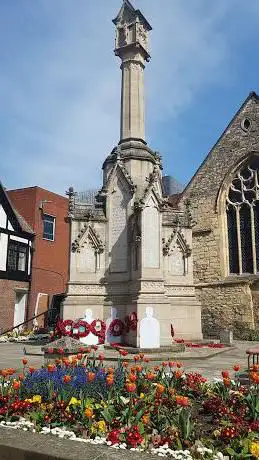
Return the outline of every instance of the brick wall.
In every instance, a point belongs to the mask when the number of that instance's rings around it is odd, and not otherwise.
[[[3,331],[13,327],[14,317],[14,311],[16,296],[16,289],[18,288],[29,289],[29,282],[23,282],[1,279],[0,280],[0,329]]]
[[[8,194],[14,206],[26,219],[30,224],[35,232],[34,249],[32,261],[32,271],[31,290],[29,298],[28,316],[32,317],[35,311],[37,299],[39,293],[45,293],[49,295],[49,302],[53,294],[64,293],[68,279],[69,255],[70,242],[69,241],[69,224],[66,220],[68,209],[68,200],[64,197],[38,187],[31,188],[9,191]],[[55,216],[55,241],[43,240],[43,213]]]

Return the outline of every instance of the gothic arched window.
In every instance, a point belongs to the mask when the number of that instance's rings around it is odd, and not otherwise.
[[[245,274],[243,273],[255,274],[259,272],[259,158],[256,158],[237,173],[229,188],[226,205],[227,213],[228,244],[229,254],[229,271],[233,274]]]

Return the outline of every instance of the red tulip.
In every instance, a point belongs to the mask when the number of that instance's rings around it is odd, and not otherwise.
[[[237,372],[240,370],[240,365],[234,365],[233,368],[234,371]]]
[[[227,370],[222,370],[222,372],[221,373],[223,378],[228,379],[229,377],[229,371]]]

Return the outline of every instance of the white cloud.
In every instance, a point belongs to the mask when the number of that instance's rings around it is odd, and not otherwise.
[[[0,75],[0,88],[2,117],[7,117],[8,128],[0,143],[0,154],[5,155],[2,181],[9,187],[37,185],[62,193],[71,183],[78,189],[99,186],[101,179],[101,164],[118,140],[119,134],[120,75],[118,59],[113,58],[114,31],[111,21],[120,6],[119,0],[96,0],[92,2],[64,0],[33,0],[24,0],[23,5],[15,11],[0,5],[0,16],[11,26],[9,31],[4,27],[0,33],[4,36],[6,45],[4,52],[3,71]],[[212,2],[205,0],[182,1],[178,0],[133,0],[134,5],[141,8],[155,28],[152,34],[152,60],[146,72],[148,99],[148,130],[154,149],[158,146],[164,122],[174,118],[189,107],[203,86],[222,78],[221,67],[227,64],[229,50],[222,24],[232,7],[223,0]]]

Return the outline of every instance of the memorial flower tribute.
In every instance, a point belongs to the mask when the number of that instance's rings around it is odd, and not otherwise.
[[[87,443],[106,444],[114,448],[147,451],[179,459],[222,459],[226,456],[235,459],[259,459],[259,365],[254,365],[250,373],[250,385],[243,387],[235,378],[240,369],[238,364],[230,371],[223,369],[221,379],[210,384],[200,373],[186,373],[181,362],[165,361],[158,366],[151,367],[149,360],[144,354],[137,355],[133,365],[126,360],[127,350],[118,348],[118,363],[113,367],[105,367],[104,356],[98,352],[97,346],[87,349],[82,348],[78,354],[68,359],[60,348],[58,357],[39,369],[32,368],[24,357],[22,364],[21,372],[11,368],[0,370],[0,426],[59,436]],[[50,347],[49,356],[53,353]]]

